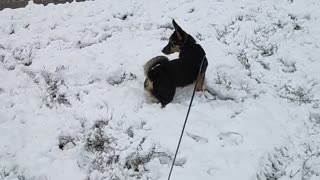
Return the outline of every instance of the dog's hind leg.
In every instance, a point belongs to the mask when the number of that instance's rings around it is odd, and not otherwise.
[[[153,88],[153,82],[148,78],[146,78],[144,82],[144,89],[149,92],[152,92]]]
[[[158,99],[162,106],[163,109],[168,103],[170,103],[173,99],[175,94],[176,88],[176,87],[169,79],[165,78],[161,79],[159,80],[161,81],[158,81],[154,82],[153,91],[153,95]]]

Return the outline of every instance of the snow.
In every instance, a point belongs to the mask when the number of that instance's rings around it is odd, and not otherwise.
[[[159,104],[153,102],[143,88],[144,77],[143,64],[153,57],[160,55],[172,31],[171,19],[174,18],[183,29],[197,39],[206,52],[209,63],[206,78],[207,89],[213,94],[197,91],[172,177],[177,180],[212,179],[226,180],[237,179],[320,180],[320,71],[320,2],[316,0],[277,0],[263,1],[245,0],[189,1],[185,0],[173,1],[160,0],[156,1],[117,1],[97,0],[85,2],[43,6],[30,3],[26,8],[0,10],[0,179],[54,179],[104,179],[108,180],[125,179],[166,179],[188,107],[193,86],[178,89],[173,102],[163,109]],[[175,53],[170,59],[177,58]]]

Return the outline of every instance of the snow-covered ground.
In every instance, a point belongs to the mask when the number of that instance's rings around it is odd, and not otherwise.
[[[183,29],[197,39],[206,52],[209,63],[207,74],[207,88],[216,95],[197,92],[172,178],[176,180],[236,180],[288,180],[320,180],[320,0],[228,0],[204,1],[182,0],[173,1],[127,0],[118,1],[97,0],[80,3],[42,6],[30,4],[24,9],[6,9],[0,12],[0,179],[39,180],[101,180],[123,180],[127,179],[166,180],[192,91],[192,86],[177,90],[175,100],[164,109],[157,104],[151,102],[143,88],[143,64],[152,57],[160,55],[172,31],[171,19],[174,18]],[[176,53],[169,58],[176,58]]]

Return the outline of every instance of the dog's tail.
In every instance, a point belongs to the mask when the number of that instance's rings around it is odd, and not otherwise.
[[[146,77],[153,81],[155,77],[156,72],[154,72],[157,68],[158,67],[168,62],[170,60],[167,57],[163,56],[157,56],[153,58],[148,61],[144,66],[144,73]]]

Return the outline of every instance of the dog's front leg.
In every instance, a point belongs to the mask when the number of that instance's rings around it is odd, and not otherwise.
[[[196,91],[204,91],[204,87],[205,75],[206,74],[202,73],[198,76],[197,80],[197,84]]]

